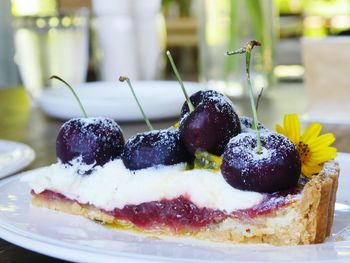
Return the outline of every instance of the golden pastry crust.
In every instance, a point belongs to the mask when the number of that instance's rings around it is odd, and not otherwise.
[[[324,168],[318,176],[313,177],[304,187],[299,198],[288,205],[277,209],[269,214],[255,217],[251,219],[227,218],[221,222],[207,226],[195,231],[182,233],[179,235],[189,235],[199,239],[217,242],[248,243],[267,243],[275,245],[295,245],[321,243],[330,235],[333,222],[334,210],[339,173],[339,166],[337,162],[333,160],[325,163]],[[64,200],[55,198],[49,199],[46,196],[40,195],[33,195],[32,204],[39,207],[43,207],[85,217],[106,224],[113,225],[129,229],[138,229],[131,222],[124,220],[119,220],[91,205],[83,205],[70,200]],[[158,235],[167,235],[172,232],[166,228],[157,228],[149,231],[153,236]]]

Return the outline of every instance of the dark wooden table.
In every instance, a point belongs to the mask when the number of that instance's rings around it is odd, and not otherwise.
[[[53,119],[44,115],[38,108],[31,107],[25,92],[23,88],[0,89],[0,139],[12,140],[22,142],[31,146],[36,152],[36,159],[27,169],[31,169],[47,165],[56,161],[55,150],[55,142],[58,131],[63,121]],[[259,106],[259,119],[269,128],[273,129],[277,123],[282,123],[284,114],[295,112],[299,114],[304,114],[307,110],[307,101],[302,84],[285,84],[267,91]],[[63,262],[63,261],[38,254],[9,243],[4,240],[0,239],[0,262]],[[332,131],[335,135],[337,139],[334,145],[342,152],[350,152],[350,125],[330,124],[324,126],[324,131]],[[125,139],[136,133],[147,129],[143,122],[134,123],[119,123],[124,132]],[[248,100],[244,97],[239,99],[233,99],[239,114],[250,115],[250,108]],[[166,119],[168,120],[154,121],[152,122],[155,127],[160,129],[168,127],[174,123],[177,119]]]

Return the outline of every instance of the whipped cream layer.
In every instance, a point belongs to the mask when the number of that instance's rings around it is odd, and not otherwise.
[[[122,160],[118,159],[110,162],[101,167],[96,167],[94,172],[89,175],[81,175],[77,173],[77,165],[71,166],[58,163],[30,172],[23,177],[22,180],[28,182],[35,193],[38,194],[46,190],[50,190],[62,194],[68,198],[84,204],[90,204],[102,209],[110,211],[116,208],[122,209],[126,205],[137,205],[145,202],[158,201],[164,199],[173,199],[182,195],[190,199],[193,203],[199,207],[204,207],[221,210],[230,213],[236,210],[249,208],[260,203],[263,199],[263,195],[256,192],[243,191],[233,188],[225,181],[220,172],[215,172],[208,170],[197,169],[191,170],[185,170],[185,165],[181,164],[172,166],[163,166],[144,169],[136,171],[131,171],[124,167]]]

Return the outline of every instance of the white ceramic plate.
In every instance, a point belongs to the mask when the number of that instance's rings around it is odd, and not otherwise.
[[[76,92],[90,117],[97,116],[103,116],[112,118],[118,121],[130,121],[143,120],[142,116],[127,84],[116,81],[114,82],[94,82],[73,86]],[[132,83],[136,94],[149,119],[160,119],[164,118],[175,117],[179,115],[181,107],[185,100],[178,82],[174,81],[133,81]],[[81,117],[82,113],[74,97],[66,87],[47,89],[39,99],[39,105],[44,112],[50,116],[62,119],[69,119],[73,117]],[[185,82],[185,86],[189,95],[206,87],[202,84],[192,82]]]
[[[339,159],[341,166],[341,174],[332,237],[322,244],[316,245],[277,247],[266,245],[233,245],[202,242],[191,239],[151,239],[141,235],[132,234],[105,227],[81,217],[57,212],[42,208],[35,208],[30,205],[30,190],[27,184],[20,182],[20,176],[12,177],[0,182],[0,236],[5,240],[34,251],[62,259],[78,262],[224,262],[228,261],[243,262],[293,262],[350,262],[350,208],[349,204],[350,198],[350,154],[339,154]],[[344,241],[334,241],[336,236],[342,237]]]
[[[33,149],[26,145],[21,143],[10,141],[4,140],[0,140],[0,178],[4,177],[19,171],[29,165],[33,161],[35,157],[35,153]]]

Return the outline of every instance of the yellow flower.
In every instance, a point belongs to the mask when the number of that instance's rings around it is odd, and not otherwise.
[[[301,136],[299,119],[297,114],[288,114],[284,116],[284,127],[279,126],[281,125],[276,125],[276,131],[279,133],[284,135],[290,139],[296,146],[300,155],[301,162],[302,166],[302,173],[304,176],[311,177],[321,171],[325,162],[329,160],[334,159],[336,155],[336,147],[329,147],[335,140],[334,134],[330,133],[319,135],[322,129],[322,125],[319,123],[313,123],[308,127],[307,127],[305,131]]]

